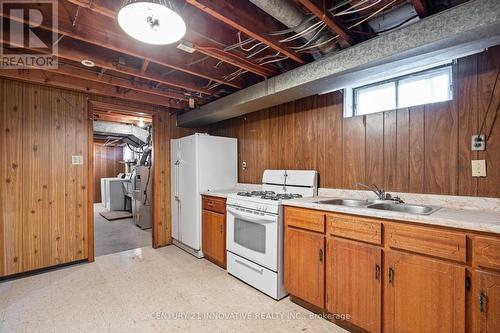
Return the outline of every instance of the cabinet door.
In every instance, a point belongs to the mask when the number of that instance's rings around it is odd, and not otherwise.
[[[500,273],[491,273],[480,271],[475,271],[473,276],[474,282],[473,289],[472,310],[475,329],[474,332],[479,333],[495,333],[500,332]]]
[[[393,251],[387,251],[385,273],[384,319],[385,333],[420,333],[424,332],[461,333],[465,332],[465,282],[466,272],[464,267],[415,255],[406,254]]]
[[[285,275],[284,277],[285,287],[289,293],[305,301],[322,308],[324,308],[324,235],[322,234],[287,227],[285,231],[284,264]]]
[[[202,210],[202,246],[204,255],[216,262],[219,266],[225,267],[226,263],[225,227],[225,216],[226,215],[206,210]]]
[[[379,333],[381,329],[381,272],[382,249],[372,245],[331,237],[327,237],[326,271],[326,310],[333,314],[350,316],[349,322],[372,333]]]

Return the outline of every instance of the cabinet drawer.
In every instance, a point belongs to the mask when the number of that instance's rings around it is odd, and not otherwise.
[[[329,214],[326,216],[327,222],[327,232],[328,234],[345,238],[362,241],[379,245],[382,244],[382,223],[376,220],[352,216],[346,216]]]
[[[390,224],[386,226],[386,239],[388,244],[391,248],[404,250],[461,262],[466,262],[466,236],[464,233],[438,230],[430,228],[402,225]]]
[[[220,213],[225,214],[226,210],[226,200],[219,198],[206,196],[202,196],[202,208],[205,210],[212,211]]]
[[[493,238],[487,237],[475,237],[473,240],[473,259],[475,264],[482,267],[496,269],[500,269],[500,239]]]
[[[325,231],[325,214],[321,212],[313,210],[307,209],[295,208],[289,207],[285,207],[285,223],[287,226],[291,226],[313,231],[324,233]]]

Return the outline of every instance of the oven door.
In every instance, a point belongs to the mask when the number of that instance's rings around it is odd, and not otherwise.
[[[227,250],[253,262],[261,265],[273,271],[277,271],[278,249],[278,215],[265,213],[227,205]]]

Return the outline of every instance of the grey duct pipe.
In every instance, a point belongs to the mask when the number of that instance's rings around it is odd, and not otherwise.
[[[289,28],[293,28],[299,26],[307,17],[301,10],[294,5],[292,1],[286,0],[275,0],[271,1],[267,0],[249,0],[255,5]],[[326,29],[325,29],[317,39],[317,43],[325,41],[330,37]],[[325,54],[331,51],[335,47],[326,45],[326,47],[320,48],[321,53]],[[298,33],[310,27],[315,22],[310,22],[307,24],[294,31]],[[314,32],[308,33],[303,36],[308,41],[314,36]],[[312,54],[315,59],[322,57],[318,51]]]

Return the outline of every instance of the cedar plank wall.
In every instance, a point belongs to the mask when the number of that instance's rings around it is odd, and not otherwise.
[[[343,119],[342,96],[340,92],[314,96],[276,106],[213,125],[210,130],[212,134],[239,138],[239,183],[260,183],[263,170],[267,168],[310,169],[318,170],[320,187],[354,189],[353,182],[376,183],[391,191],[479,196],[500,197],[500,119],[492,127],[495,110],[500,102],[500,85],[499,81],[483,133],[491,133],[486,152],[470,152],[470,139],[472,134],[476,134],[487,109],[496,75],[500,65],[500,45],[482,53],[459,59],[454,65],[454,101],[425,105],[356,117]],[[471,159],[487,159],[487,177],[478,179],[471,176]],[[241,170],[241,161],[247,161],[247,171]]]
[[[89,254],[87,234],[89,205],[87,183],[89,157],[87,150],[89,139],[87,112],[89,99],[146,109],[155,110],[153,106],[75,92],[0,78],[0,273],[0,277],[75,261],[87,259]],[[170,202],[169,143],[170,137],[191,133],[171,126],[175,117],[161,110],[160,115],[152,117],[159,130],[155,137],[155,144],[159,143],[158,154],[166,157],[155,164],[160,173],[155,175],[156,187],[155,200],[166,204],[160,214],[161,225],[155,229],[155,247],[170,244]],[[71,165],[71,155],[84,155],[84,166]]]
[[[123,162],[123,147],[115,146],[105,146],[103,141],[94,141],[94,203],[101,203],[101,178],[116,177],[119,173],[123,173],[125,170],[125,165]]]

